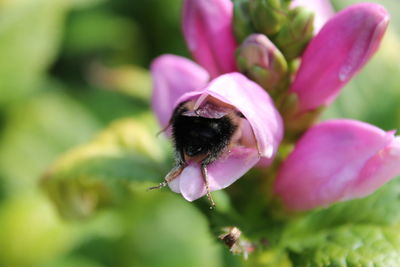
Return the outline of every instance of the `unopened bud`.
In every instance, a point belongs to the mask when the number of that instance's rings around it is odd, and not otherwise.
[[[356,75],[375,53],[379,47],[389,22],[389,14],[381,5],[369,3],[362,3],[353,5],[341,11],[331,18],[311,41],[302,55],[301,64],[291,85],[289,91],[297,94],[299,99],[299,111],[304,112],[311,111],[322,106],[327,106],[336,98],[342,87],[346,85],[354,75]]]
[[[283,55],[265,35],[261,34],[253,34],[246,38],[245,40],[238,49],[236,53],[236,59],[240,71],[269,91],[276,89],[285,81],[288,67],[287,63]]]
[[[314,13],[311,11],[303,7],[298,7],[289,11],[289,18],[286,24],[284,24],[274,40],[276,44],[284,54],[287,60],[291,60],[301,55],[304,49],[313,36],[314,26]]]
[[[235,0],[234,3],[233,29],[237,41],[240,43],[250,34],[255,32],[254,27],[252,24],[250,15],[249,4],[248,0]]]
[[[254,26],[257,31],[266,35],[271,35],[277,33],[280,29],[286,18],[287,1],[279,0],[249,0],[249,8],[252,21]]]

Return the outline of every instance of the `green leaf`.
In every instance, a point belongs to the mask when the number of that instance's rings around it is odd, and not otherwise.
[[[0,85],[1,83],[0,105],[27,95],[37,88],[45,72],[54,59],[58,49],[65,13],[67,8],[64,0],[22,0],[18,1],[10,1],[0,2]]]
[[[284,230],[279,247],[288,249],[291,258],[296,266],[369,266],[374,263],[370,266],[399,266],[399,254],[400,236],[397,231],[400,227],[400,212],[399,208],[400,202],[400,179],[395,179],[374,193],[366,198],[339,203],[325,209],[316,210],[295,219],[290,222]],[[381,263],[380,258],[386,259]]]
[[[92,259],[86,258],[73,256],[71,257],[63,257],[61,258],[42,265],[42,267],[56,267],[54,266],[61,267],[103,267],[103,265],[97,263],[97,262],[90,260]]]
[[[70,0],[70,4],[71,4],[73,8],[78,10],[81,9],[85,9],[90,8],[97,5],[101,4],[107,1],[108,0]]]
[[[151,93],[151,77],[149,71],[140,67],[132,65],[125,65],[117,67],[108,67],[104,65],[98,64],[92,66],[90,74],[92,82],[100,88],[103,88],[111,91],[115,91],[128,96],[134,99],[141,100],[146,103],[150,103]]]
[[[147,47],[143,45],[143,37],[141,30],[135,22],[123,16],[118,16],[116,13],[110,12],[110,8],[102,10],[102,4],[96,9],[84,9],[78,12],[73,13],[67,25],[63,46],[64,50],[64,56],[70,57],[71,64],[76,63],[87,65],[87,59],[94,57],[96,62],[102,61],[112,65],[117,65],[129,63],[140,64],[144,64],[147,53]]]
[[[119,261],[118,266],[154,266],[173,267],[177,266],[200,267],[206,266],[211,267],[221,266],[220,253],[223,245],[218,245],[216,238],[209,233],[209,224],[203,215],[194,207],[193,203],[189,203],[177,194],[171,194],[167,192],[145,192],[145,185],[139,185],[134,188],[135,193],[131,199],[125,203],[122,213],[125,224],[125,231],[120,240],[115,243],[115,248],[112,252]],[[108,267],[114,263],[109,262]]]
[[[279,249],[271,249],[264,251],[260,252],[256,252],[250,255],[249,259],[245,262],[244,266],[249,267],[292,267],[291,261],[290,260],[287,255],[286,251]]]
[[[61,222],[59,217],[45,196],[37,192],[30,192],[30,193],[10,198],[0,204],[0,266],[42,266],[42,263],[61,255],[70,249],[71,244],[77,239],[76,234],[72,228]]]
[[[321,267],[326,266],[344,267],[349,266],[400,266],[400,237],[398,234],[400,226],[386,227],[382,227],[370,225],[358,225],[356,226],[345,226],[325,231],[321,231],[300,240],[290,248],[290,257],[293,262],[294,266],[317,266]]]
[[[122,119],[112,124],[95,138],[92,142],[72,150],[59,160],[50,168],[43,181],[44,187],[57,206],[62,215],[69,218],[77,218],[89,216],[99,208],[112,204],[124,199],[130,192],[129,184],[133,182],[161,182],[168,170],[165,161],[164,151],[168,150],[166,140],[161,137],[156,137],[157,128],[154,118],[148,114],[138,119]]]
[[[400,179],[397,178],[381,188],[373,194],[365,198],[357,199],[336,204],[328,208],[314,211],[301,218],[295,225],[296,232],[312,233],[317,231],[339,226],[351,224],[372,224],[380,226],[393,225],[400,225],[400,197]]]
[[[187,202],[179,194],[170,194],[168,190],[147,192],[145,184],[135,183],[132,189],[133,194],[117,207],[100,213],[89,220],[75,222],[71,225],[79,226],[81,235],[80,239],[73,249],[66,255],[46,265],[39,265],[48,267],[59,266],[79,266],[72,263],[82,261],[85,265],[96,264],[100,266],[139,266],[154,267],[161,266],[165,267],[174,266],[196,267],[206,266],[213,267],[222,266],[220,254],[222,247],[210,233],[208,227],[208,222],[192,203]]]
[[[58,84],[49,83],[45,88],[49,90],[37,94],[29,98],[20,101],[7,110],[3,117],[4,123],[0,140],[0,174],[3,179],[2,181],[3,187],[7,193],[12,194],[18,191],[30,190],[36,186],[39,178],[43,173],[51,162],[55,160],[59,155],[74,146],[80,143],[85,142],[100,128],[98,121],[84,108],[78,103],[60,91]]]

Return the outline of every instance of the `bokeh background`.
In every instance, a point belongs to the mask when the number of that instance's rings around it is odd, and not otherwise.
[[[159,129],[150,112],[151,80],[148,71],[151,60],[165,52],[189,57],[181,32],[180,20],[182,0],[0,0],[0,267],[34,266],[47,267],[163,266],[186,267],[243,266],[242,256],[231,256],[210,230],[205,216],[192,204],[167,189],[150,193],[145,191],[147,184],[133,182],[125,186],[127,193],[118,186],[98,197],[103,185],[92,181],[85,185],[85,194],[66,183],[63,193],[52,184],[43,182],[55,172],[68,177],[70,169],[82,176],[88,173],[97,178],[136,176],[137,181],[143,180],[160,181],[172,163],[171,148],[167,141],[155,135]],[[344,90],[340,97],[323,115],[323,119],[338,117],[355,118],[372,123],[387,130],[400,128],[400,2],[396,0],[375,0],[389,10],[392,20],[379,52],[368,65]],[[357,1],[337,0],[332,2],[338,10]],[[122,156],[126,147],[139,152],[128,160]],[[82,148],[75,151],[66,159],[55,162],[59,157],[78,145]],[[84,161],[84,153],[99,155],[96,160]],[[216,195],[217,202],[224,203],[224,195]]]

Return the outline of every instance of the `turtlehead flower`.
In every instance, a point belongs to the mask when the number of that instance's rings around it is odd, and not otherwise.
[[[400,174],[400,136],[394,136],[394,131],[386,132],[369,124],[353,120],[343,120],[326,121],[312,128],[298,141],[293,151],[280,168],[274,187],[275,193],[281,197],[286,207],[291,210],[306,210],[318,207],[323,207],[336,202],[363,197],[373,192],[385,183]]]
[[[203,118],[218,119],[228,116],[235,129],[226,147],[218,157],[207,166],[208,174],[208,186],[210,191],[218,190],[227,187],[239,178],[262,159],[272,159],[276,153],[283,134],[282,121],[280,116],[268,94],[257,84],[249,80],[240,73],[231,73],[223,75],[207,83],[207,74],[201,67],[181,57],[168,55],[157,58],[152,65],[151,71],[153,76],[154,88],[152,101],[154,110],[163,127],[168,126],[168,122],[175,119],[173,113],[184,104],[185,111],[180,113],[186,120]],[[188,150],[183,150],[183,156],[185,163],[173,179],[168,184],[173,191],[180,193],[189,201],[199,198],[207,193],[204,176],[201,167],[203,157],[198,156],[190,143]],[[197,129],[199,140],[206,137],[201,133],[203,129]],[[197,135],[189,129],[187,135]],[[177,148],[177,135],[175,134],[175,145]]]
[[[251,34],[240,46],[237,53],[237,61],[241,71],[257,83],[236,72],[235,55],[236,44],[232,31],[232,20],[233,6],[230,0],[184,0],[183,19],[184,34],[193,57],[202,67],[187,59],[171,55],[164,55],[154,61],[151,68],[154,86],[152,105],[160,123],[175,144],[177,164],[165,178],[171,189],[190,201],[194,200],[212,191],[227,187],[257,164],[265,166],[271,163],[276,153],[283,134],[282,120],[270,97],[260,85],[270,90],[269,86],[279,88],[280,80],[288,77],[285,58],[268,38],[261,34]],[[335,202],[364,196],[371,193],[384,183],[400,173],[400,140],[391,132],[386,132],[368,124],[349,120],[337,120],[320,124],[308,130],[282,165],[274,185],[274,192],[280,197],[287,208],[293,210],[304,210],[328,205]],[[310,126],[305,115],[305,123],[298,114],[315,114],[311,112],[333,101],[339,91],[365,64],[377,49],[387,27],[389,16],[384,8],[376,4],[365,3],[351,6],[333,16],[310,42],[302,56],[300,68],[288,90],[294,102],[286,108],[285,100],[281,106],[288,128],[288,134],[298,138],[296,127],[290,128],[292,124],[306,125],[299,132],[303,132]],[[318,1],[318,5],[295,0],[291,7],[297,19],[290,24],[277,24],[278,35],[285,42],[284,36],[290,27],[305,29],[311,34],[312,15],[294,6],[311,4],[316,11],[316,20],[322,21],[331,15],[330,6],[324,1]],[[253,16],[255,3],[273,3],[270,1],[251,1]],[[207,131],[197,127],[206,121],[209,127]],[[219,124],[223,119],[228,125],[224,131]],[[219,136],[217,144],[209,136]],[[178,124],[183,125],[184,131],[178,130]],[[240,18],[248,22],[244,12]],[[239,6],[242,12],[246,11],[246,6]]]
[[[304,112],[316,109],[321,106],[330,104],[336,97],[341,89],[367,62],[377,50],[388,24],[389,16],[386,10],[380,5],[369,3],[363,3],[350,6],[343,10],[330,19],[308,45],[302,57],[302,61],[299,69],[294,81],[289,90],[298,96],[298,106],[299,112]]]
[[[189,49],[196,61],[206,69],[213,78],[224,73],[233,72],[237,70],[234,56],[234,52],[236,48],[236,41],[234,37],[232,26],[233,10],[233,3],[229,0],[184,0],[183,4],[183,33]]]

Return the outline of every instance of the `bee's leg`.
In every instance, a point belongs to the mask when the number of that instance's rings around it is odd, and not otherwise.
[[[173,181],[175,179],[180,175],[184,168],[184,165],[177,165],[167,174],[163,182],[162,182],[157,186],[152,187],[148,188],[148,190],[159,189],[164,187],[168,185],[168,183]]]
[[[210,190],[208,181],[208,177],[207,164],[203,161],[201,165],[201,171],[204,181],[206,189],[207,194],[206,194],[209,201],[211,205],[210,208],[211,210],[214,206],[215,208],[215,203],[212,197]]]
[[[169,182],[171,182],[179,176],[182,172],[186,165],[185,161],[183,159],[183,153],[181,152],[176,154],[176,164],[174,168],[166,175],[163,182],[162,182],[157,186],[151,187],[146,190],[160,189],[168,185]]]

